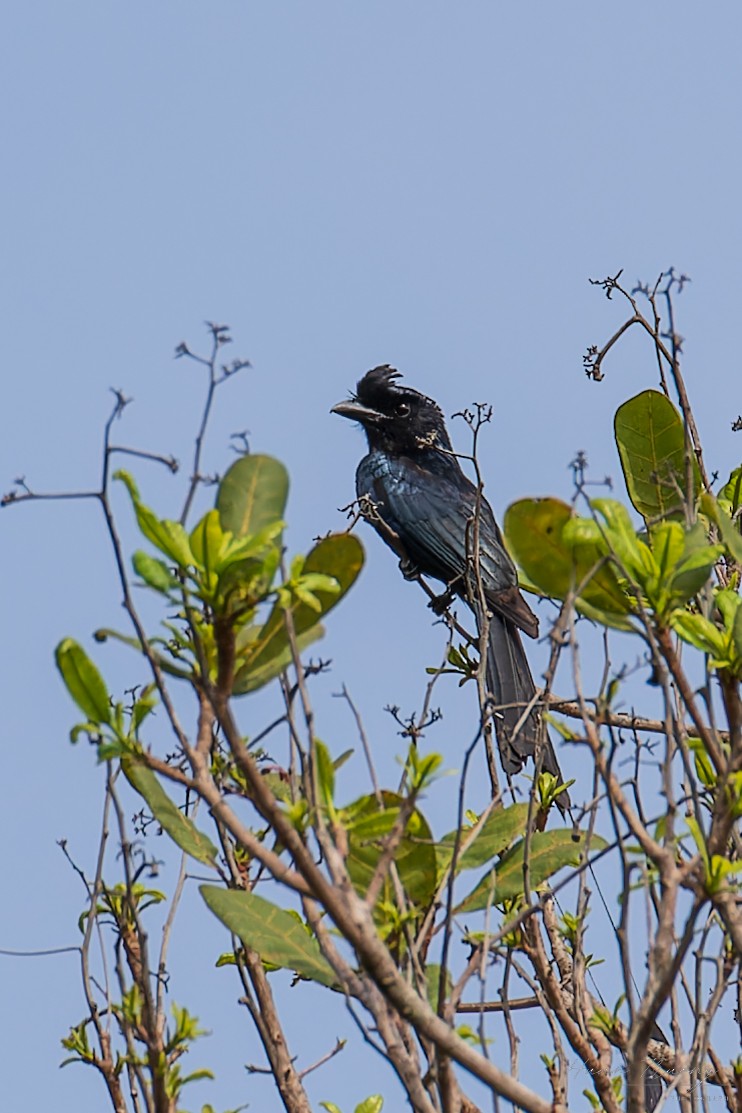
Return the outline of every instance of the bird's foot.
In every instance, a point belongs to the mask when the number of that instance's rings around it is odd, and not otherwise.
[[[455,598],[455,594],[450,587],[443,592],[430,598],[428,605],[433,612],[438,616],[443,615],[453,602]]]
[[[405,579],[411,581],[418,579],[420,575],[418,567],[409,558],[405,557],[400,559],[399,567],[402,574]]]
[[[458,593],[458,589],[462,581],[463,577],[457,577],[448,583],[444,592],[430,599],[428,605],[436,615],[441,616],[451,605],[454,601]]]

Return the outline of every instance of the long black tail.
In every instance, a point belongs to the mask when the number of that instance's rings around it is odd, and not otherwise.
[[[543,754],[541,768],[563,780],[551,741],[537,705],[532,708],[524,720],[524,712],[537,693],[519,631],[512,623],[496,614],[491,614],[489,629],[489,644],[486,673],[487,686],[495,702],[494,722],[502,766],[509,777],[521,770],[527,758],[535,759],[538,740],[543,736]],[[567,808],[571,807],[568,793],[560,793],[559,802]]]

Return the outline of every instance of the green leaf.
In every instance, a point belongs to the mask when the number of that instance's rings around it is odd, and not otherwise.
[[[364,556],[361,544],[352,534],[343,533],[330,535],[318,543],[307,556],[303,568],[303,575],[318,573],[332,577],[334,582],[330,591],[317,590],[313,593],[320,604],[319,613],[311,606],[296,600],[290,606],[297,638],[316,625],[318,618],[328,613],[346,593],[355,581],[363,564]],[[260,686],[284,669],[291,660],[291,651],[285,624],[285,614],[280,599],[272,609],[265,624],[241,656],[235,679],[234,694],[240,694],[251,691]]]
[[[699,781],[706,787],[712,787],[716,784],[717,778],[715,770],[704,745],[701,739],[697,737],[689,737],[688,742],[689,747],[693,753],[696,772]]]
[[[614,424],[616,441],[629,497],[636,510],[647,520],[682,514],[687,491],[686,468],[686,438],[680,414],[665,395],[655,390],[647,390],[624,403],[616,412]],[[694,503],[700,485],[697,462],[692,458],[693,489],[691,493]]]
[[[727,513],[734,516],[742,503],[742,465],[732,471],[728,481],[718,493],[718,499]]]
[[[135,571],[148,586],[161,593],[167,593],[179,584],[167,565],[161,560],[141,550],[137,550],[132,556],[132,564]]]
[[[239,667],[233,685],[233,695],[242,695],[257,690],[276,678],[292,664],[292,654],[290,644],[285,644],[281,650],[277,645],[276,655],[261,655],[262,663],[255,665],[247,654],[242,659],[248,662]],[[324,627],[318,622],[310,628],[297,636],[297,646],[300,653],[324,636]]]
[[[240,458],[231,466],[219,484],[216,505],[223,531],[230,531],[236,538],[255,534],[265,527],[283,518],[288,492],[289,479],[286,469],[281,462],[267,455],[248,455]]]
[[[356,1106],[354,1113],[380,1113],[384,1103],[381,1095],[372,1095],[367,1098]]]
[[[65,685],[71,697],[90,722],[96,724],[111,724],[113,715],[109,695],[105,684],[96,667],[80,645],[70,637],[61,641],[55,651],[56,664]]]
[[[314,936],[307,931],[303,924],[287,911],[252,893],[203,885],[199,889],[208,907],[245,945],[259,954],[262,960],[278,967],[294,970],[297,974],[331,988],[336,988],[337,980],[332,969],[322,955]]]
[[[315,739],[316,775],[322,803],[333,812],[333,807],[335,780],[335,768],[329,751],[326,745],[318,739]]]
[[[510,506],[505,515],[505,529],[510,550],[530,581],[546,595],[564,600],[570,591],[585,583],[577,605],[579,611],[603,623],[627,630],[634,630],[627,617],[631,611],[631,604],[617,581],[614,571],[605,561],[609,549],[595,521],[575,517],[570,507],[557,498],[519,500]]]
[[[114,473],[113,478],[123,482],[130,495],[140,531],[152,544],[183,569],[194,563],[186,531],[179,522],[157,518],[153,511],[141,502],[137,486],[131,476],[123,470],[119,470]]]
[[[536,890],[562,867],[580,865],[585,845],[585,835],[570,828],[533,833],[530,845],[530,888]],[[523,839],[504,854],[494,869],[486,874],[455,910],[456,914],[481,910],[493,904],[515,899],[523,894],[523,859],[526,843]],[[603,839],[593,835],[590,844],[592,851],[602,850],[607,845]]]
[[[215,508],[205,514],[192,530],[189,538],[189,542],[195,563],[201,567],[208,575],[215,575],[220,563],[220,559],[224,550],[231,539],[231,534],[223,530],[220,522],[219,513]]]
[[[110,628],[99,628],[93,635],[97,642],[104,643],[110,638],[139,652],[144,654],[144,646],[138,639],[121,633]],[[191,680],[191,673],[185,669],[177,667],[159,653],[153,650],[153,655],[157,661],[159,667],[167,674],[177,678],[187,680]],[[156,644],[163,645],[163,639],[151,639],[150,644],[151,650]]]
[[[673,629],[679,634],[681,638],[702,652],[710,655],[711,659],[724,663],[728,646],[723,631],[719,630],[711,621],[699,614],[693,614],[681,610],[673,615],[671,621]]]
[[[714,566],[724,552],[724,545],[704,545],[703,547],[692,552],[690,556],[680,562],[671,580],[671,590],[674,602],[680,604],[687,602],[699,593],[708,581]]]
[[[121,762],[122,769],[127,779],[134,789],[143,797],[154,817],[181,850],[197,860],[213,868],[218,853],[216,847],[172,801],[163,788],[154,772],[136,758],[124,757]]]
[[[398,818],[403,798],[395,793],[383,791],[381,807],[375,795],[364,796],[340,813],[340,820],[345,827],[349,846],[346,864],[353,884],[360,894],[367,891],[384,848],[386,838],[392,830]],[[393,856],[402,884],[411,903],[417,907],[426,907],[434,893],[436,881],[436,852],[430,827],[421,812],[415,807],[407,820],[405,831]],[[379,903],[393,899],[391,883],[387,880],[380,892]]]
[[[627,508],[616,500],[601,498],[592,500],[591,505],[605,520],[603,531],[609,551],[616,556],[629,576],[644,588],[656,584],[659,579],[659,566],[651,549],[636,532]]]
[[[718,526],[722,541],[734,560],[742,565],[742,536],[739,531],[739,525],[737,520],[733,521],[729,515],[711,494],[705,493],[700,498],[700,510]]]
[[[457,863],[457,870],[471,869],[481,867],[506,850],[516,838],[524,833],[528,814],[528,805],[524,803],[517,803],[505,808],[495,809],[487,818],[473,841],[459,857]],[[443,838],[438,848],[438,860],[441,868],[447,867],[451,859],[456,838],[458,832],[452,831]],[[466,841],[467,830],[461,832],[460,845]]]
[[[682,525],[676,521],[662,521],[650,529],[651,549],[658,566],[659,577],[669,578],[680,561],[685,549],[685,533]]]
[[[425,968],[425,973],[426,993],[428,1002],[433,1011],[437,1013],[440,984],[441,968],[440,964],[436,964],[428,963]],[[445,982],[445,1000],[449,997],[453,987],[453,981],[451,977],[450,972],[446,969]]]
[[[232,538],[230,533],[223,536],[231,539],[226,546],[221,561],[221,570],[234,563],[240,562],[246,559],[259,557],[263,560],[267,554],[276,550],[280,551],[280,547],[277,543],[286,523],[280,518],[259,529],[256,533],[241,537]]]
[[[522,499],[510,505],[505,514],[504,524],[508,545],[518,564],[526,574],[549,597],[564,598],[572,585],[574,574],[574,564],[570,553],[562,539],[563,528],[572,516],[571,508],[560,500],[552,498],[537,499]]]
[[[737,657],[742,661],[742,606],[738,606],[730,624],[732,635],[732,639]]]
[[[254,607],[270,594],[272,584],[280,564],[281,554],[280,546],[276,544],[272,546],[260,556],[233,561],[231,546],[222,560],[218,583],[219,595],[218,607],[226,612],[237,612],[242,622],[254,615]],[[284,523],[275,523],[279,533]],[[252,625],[251,629],[257,634],[258,627]],[[255,640],[251,636],[246,640]]]
[[[159,698],[157,692],[155,683],[151,683],[143,688],[141,693],[136,699],[131,711],[131,728],[134,736],[144,721],[154,710],[158,703]]]

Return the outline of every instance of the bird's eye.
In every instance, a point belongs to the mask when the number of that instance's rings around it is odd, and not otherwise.
[[[403,402],[398,405],[397,410],[397,415],[401,417],[408,417],[411,411],[409,404]]]

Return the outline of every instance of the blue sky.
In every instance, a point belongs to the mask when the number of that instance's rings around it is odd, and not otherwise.
[[[204,389],[196,367],[171,360],[176,343],[206,344],[203,319],[226,321],[253,368],[222,389],[207,446],[207,468],[225,470],[230,433],[249,428],[251,447],[282,457],[292,473],[289,544],[296,552],[342,521],[364,440],[329,411],[369,366],[391,361],[449,414],[474,401],[492,401],[496,414],[480,449],[488,495],[498,513],[521,494],[569,494],[569,460],[583,448],[596,477],[619,474],[610,425],[617,404],[654,381],[652,353],[632,338],[608,363],[605,383],[589,384],[580,370],[582,353],[620,323],[623,310],[587,284],[610,272],[650,280],[673,263],[694,279],[678,303],[688,382],[712,469],[728,473],[741,454],[729,423],[742,409],[736,339],[740,237],[740,9],[736,3],[569,4],[440,3],[161,2],[145,6],[39,0],[7,9],[0,43],[3,225],[0,321],[5,380],[0,473],[5,490],[19,474],[38,490],[91,488],[99,473],[101,432],[115,386],[136,399],[115,431],[119,442],[172,453],[187,464]],[[3,512],[4,800],[0,822],[5,900],[0,947],[31,949],[74,943],[82,893],[54,842],[63,837],[84,861],[100,817],[100,775],[89,753],[66,742],[74,714],[52,665],[56,641],[122,622],[112,560],[92,505],[40,504]],[[345,681],[360,705],[384,771],[393,779],[398,742],[384,704],[419,705],[426,666],[438,662],[442,643],[418,592],[400,580],[389,552],[368,534],[368,570],[331,623],[322,652],[334,660],[334,674],[316,685],[320,733],[337,753],[353,743],[352,722],[331,694]],[[6,1006],[0,1020],[8,1108],[101,1108],[102,1094],[92,1072],[58,1068],[60,1035],[84,1014],[74,958],[0,959]],[[214,1035],[191,1058],[217,1067],[218,1082],[189,1101],[279,1109],[268,1083],[246,1082],[242,1063],[261,1059],[227,973],[210,969],[224,942],[193,892],[184,910],[173,963],[193,981],[190,1002]],[[346,1110],[382,1082],[348,1052],[310,1080],[313,1100],[333,1099]],[[350,1027],[342,1009],[318,1032],[310,990],[291,997],[293,1034],[307,1063]],[[468,698],[447,692],[451,714],[431,739],[454,769],[472,722]],[[145,466],[136,472],[149,503],[170,515],[181,503],[186,465],[178,478]],[[109,648],[100,657],[112,684],[126,687],[134,662]],[[258,724],[273,705],[269,694],[243,713]],[[344,783],[349,796],[363,790],[359,765]],[[445,814],[445,783],[430,804]]]

